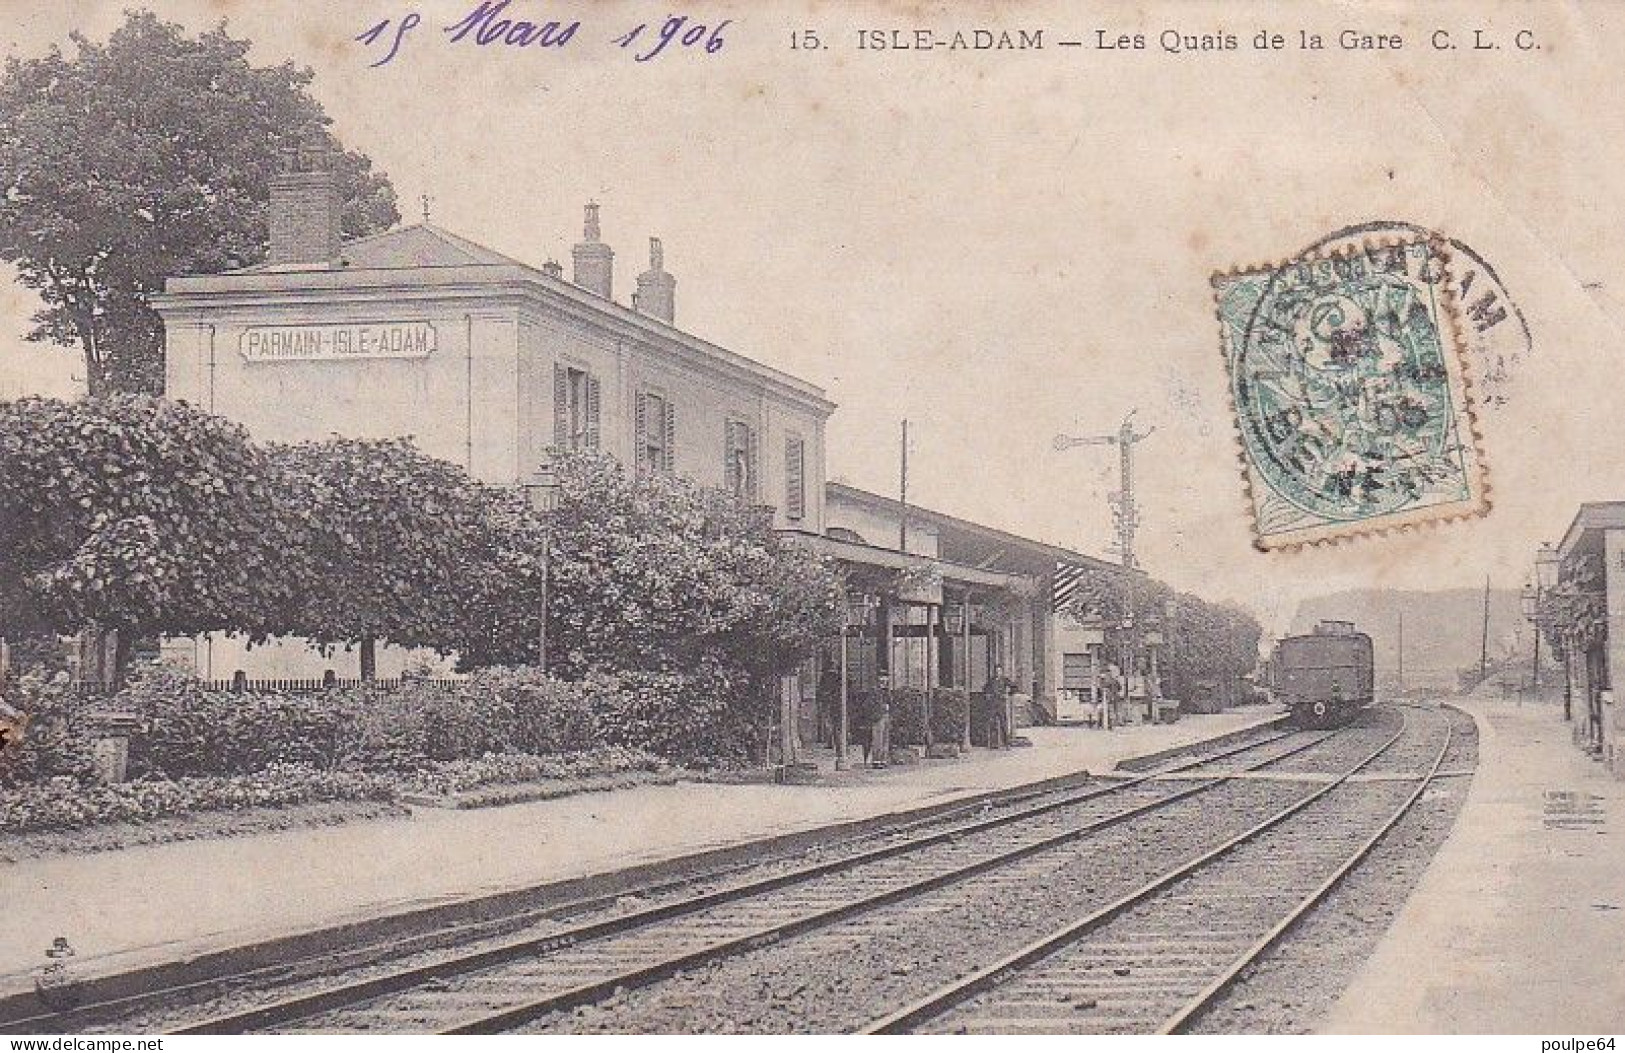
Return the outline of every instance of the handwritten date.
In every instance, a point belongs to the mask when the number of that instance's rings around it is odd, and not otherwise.
[[[448,43],[490,47],[564,49],[582,29],[581,21],[535,21],[508,17],[504,14],[513,0],[482,0],[461,19],[442,28]],[[609,41],[632,55],[635,62],[649,62],[670,49],[702,51],[714,55],[725,47],[724,31],[732,22],[728,19],[711,26],[690,19],[687,15],[671,15],[657,26],[645,21]],[[422,24],[422,17],[414,10],[397,20],[384,19],[353,38],[360,43],[384,50],[382,55],[369,65],[373,68],[389,64],[401,54],[410,35]]]

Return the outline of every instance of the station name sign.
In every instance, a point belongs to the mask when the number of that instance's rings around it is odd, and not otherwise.
[[[240,349],[245,361],[252,362],[321,361],[361,359],[424,359],[437,349],[437,333],[431,322],[376,322],[320,325],[256,326],[245,329],[240,338]]]

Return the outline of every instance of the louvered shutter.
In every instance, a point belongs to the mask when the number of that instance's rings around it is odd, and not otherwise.
[[[586,418],[584,444],[587,448],[596,449],[600,447],[600,386],[596,376],[589,374],[585,376]]]
[[[662,469],[669,472],[674,471],[675,463],[675,407],[670,398],[662,399],[663,417],[661,424],[663,430]]]
[[[747,475],[745,496],[748,501],[758,502],[761,491],[759,479],[759,448],[757,431],[747,423],[740,426],[744,433],[744,444]]]
[[[786,515],[788,519],[798,520],[804,517],[805,510],[804,455],[804,442],[798,437],[791,436],[786,441]]]
[[[637,474],[642,475],[647,473],[653,466],[649,464],[648,422],[649,395],[643,392],[638,392],[635,401],[635,465]]]
[[[723,435],[724,443],[723,455],[724,469],[724,482],[725,488],[728,492],[737,494],[739,489],[738,474],[738,460],[735,454],[736,422],[726,420]]]
[[[566,450],[570,448],[568,412],[569,386],[568,370],[562,364],[555,364],[554,377],[554,446],[560,450]]]

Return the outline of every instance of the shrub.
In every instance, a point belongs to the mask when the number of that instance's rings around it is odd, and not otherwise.
[[[554,680],[533,668],[486,669],[455,685],[412,681],[390,690],[357,687],[329,693],[320,702],[342,715],[349,725],[350,756],[365,769],[402,772],[415,770],[426,761],[444,762],[511,752],[545,754],[585,750],[601,743],[593,712],[581,685]]]
[[[963,690],[948,688],[937,688],[933,691],[931,714],[933,734],[937,743],[959,744],[964,741],[969,710],[968,698]]]
[[[761,739],[762,725],[754,715],[766,707],[750,707],[750,686],[726,675],[717,665],[707,663],[694,673],[627,672],[616,675],[592,674],[581,683],[605,741],[609,744],[642,749],[680,765],[696,767],[740,766],[750,762]]]
[[[533,667],[484,669],[469,678],[467,690],[490,696],[512,713],[513,727],[507,748],[518,752],[541,755],[582,751],[598,745],[601,740],[592,707],[583,686],[554,679]]]
[[[890,719],[890,737],[892,744],[902,746],[925,744],[925,694],[923,689],[908,686],[891,689],[889,693]]]
[[[404,777],[401,784],[406,789],[443,795],[459,793],[485,786],[597,777],[640,771],[658,771],[666,767],[665,762],[647,752],[616,747],[599,747],[588,751],[543,756],[521,753],[490,754],[477,758],[433,763]]]
[[[143,721],[143,730],[131,741],[130,768],[132,775],[192,776],[255,773],[278,763],[332,768],[345,757],[346,716],[299,697],[267,693],[238,693],[210,690],[189,673],[159,665],[138,667],[114,700],[114,707],[134,712]]]
[[[26,714],[29,720],[20,746],[0,751],[0,786],[12,786],[63,777],[73,782],[94,782],[96,777],[93,744],[85,717],[88,706],[75,695],[64,674],[47,680],[32,675],[6,681],[4,695],[9,704]]]
[[[276,765],[254,774],[229,777],[188,777],[172,780],[144,780],[108,785],[83,785],[70,778],[59,778],[0,792],[0,831],[9,833],[76,828],[111,822],[141,822],[198,811],[287,806],[341,800],[392,800],[395,791],[387,781],[361,773],[325,772],[301,765]]]

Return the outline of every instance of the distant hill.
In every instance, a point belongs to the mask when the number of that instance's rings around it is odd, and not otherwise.
[[[1372,637],[1378,678],[1390,682],[1397,674],[1399,615],[1404,614],[1406,682],[1412,686],[1454,686],[1457,670],[1477,666],[1480,658],[1484,597],[1482,589],[1422,591],[1369,589],[1344,591],[1301,601],[1292,622],[1292,633],[1309,632],[1320,619],[1345,619]],[[1490,590],[1489,649],[1491,663],[1510,654],[1529,655],[1530,629],[1522,614],[1520,594],[1515,590]]]

